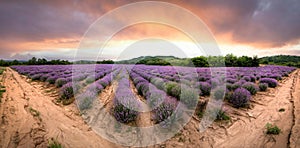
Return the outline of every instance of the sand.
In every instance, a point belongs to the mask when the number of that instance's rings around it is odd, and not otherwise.
[[[6,148],[7,147],[47,147],[49,139],[54,138],[65,147],[70,147],[74,148],[78,147],[116,147],[115,145],[103,139],[97,135],[84,123],[77,110],[75,103],[65,107],[58,106],[52,101],[56,98],[48,94],[38,86],[34,86],[16,72],[9,68],[6,71],[3,75],[3,84],[6,88],[6,92],[3,97],[0,109],[0,113],[2,118],[0,132],[0,147]],[[38,111],[39,115],[33,113]]]

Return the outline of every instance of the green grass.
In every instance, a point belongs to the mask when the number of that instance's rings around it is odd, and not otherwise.
[[[5,92],[6,92],[5,87],[1,85],[0,86],[0,104],[2,101],[4,91]]]
[[[266,124],[267,132],[266,133],[268,134],[277,135],[282,131],[280,130],[282,129],[278,128],[279,127],[270,123],[268,123]]]
[[[224,121],[229,120],[231,119],[230,116],[228,116],[226,112],[222,110],[219,110],[218,114],[217,112],[217,118],[215,119],[220,120],[226,120]]]
[[[58,142],[52,138],[51,137],[51,141],[50,139],[48,143],[48,148],[63,148],[63,146]]]
[[[31,114],[35,117],[39,117],[40,116],[40,112],[36,110],[31,107],[30,106],[29,110]]]
[[[6,69],[2,67],[1,69],[0,67],[0,75],[2,75],[5,70]]]
[[[199,117],[197,118],[202,118],[204,113],[201,111],[199,111],[195,114]]]

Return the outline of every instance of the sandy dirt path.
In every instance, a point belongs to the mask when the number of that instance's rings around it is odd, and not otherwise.
[[[44,94],[43,91],[33,86],[29,83],[21,76],[8,67],[3,76],[3,84],[6,88],[6,92],[2,101],[0,111],[1,118],[0,141],[0,147],[6,148],[7,147],[47,147],[49,138],[54,138],[65,147],[73,147],[71,148],[80,147],[115,147],[115,145],[101,138],[92,131],[83,121],[75,107],[75,103],[69,106],[61,107],[56,105],[52,102],[55,98]]]
[[[295,148],[300,147],[300,72],[299,70],[297,75],[294,76],[298,79],[295,79],[295,84],[292,90],[292,96],[294,100],[294,123],[291,134],[290,139],[290,146],[291,148]]]

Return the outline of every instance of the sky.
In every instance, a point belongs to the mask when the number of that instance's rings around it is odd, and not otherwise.
[[[193,57],[205,54],[195,46],[195,41],[187,34],[175,27],[164,24],[154,23],[141,23],[133,24],[113,34],[107,43],[98,43],[104,45],[99,57],[99,49],[89,49],[88,46],[82,46],[82,41],[89,32],[97,33],[97,37],[104,36],[116,26],[120,26],[136,16],[142,16],[146,19],[152,17],[152,14],[144,12],[148,7],[147,6],[134,10],[129,9],[127,13],[132,17],[124,17],[125,14],[119,14],[109,20],[96,32],[92,32],[91,26],[95,25],[100,18],[122,6],[143,1],[131,0],[111,0],[107,1],[101,0],[47,0],[43,1],[35,0],[0,0],[0,59],[27,59],[33,56],[40,57],[44,57],[48,59],[66,59],[71,60],[75,58],[84,59],[92,59],[96,57],[100,59],[122,59],[146,54],[153,55],[157,54],[187,57]],[[232,53],[238,56],[246,55],[251,56],[256,55],[260,57],[280,54],[291,55],[300,55],[300,0],[294,0],[197,0],[165,0],[159,2],[164,2],[172,4],[185,9],[199,18],[213,36],[222,54]],[[193,26],[193,20],[189,20],[179,12],[178,13],[158,7],[151,7],[151,11],[164,16],[170,16],[169,20],[176,20],[178,24],[187,23],[186,28],[197,30],[198,28]],[[85,51],[78,52],[78,48]]]

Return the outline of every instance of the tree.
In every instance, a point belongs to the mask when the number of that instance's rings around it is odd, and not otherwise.
[[[225,57],[225,65],[228,67],[234,67],[238,66],[238,62],[237,64],[238,58],[232,54],[227,54]]]
[[[252,59],[252,65],[250,66],[254,67],[258,67],[259,65],[259,60],[257,56],[254,56]]]
[[[36,57],[32,57],[32,59],[28,60],[28,64],[30,65],[34,65],[38,62],[37,61]]]
[[[194,66],[197,67],[209,67],[209,65],[206,58],[207,57],[201,56],[197,57],[191,59],[192,61]]]
[[[251,57],[243,56],[241,57],[239,57],[237,61],[238,66],[241,67],[251,67],[252,65],[252,58]]]

